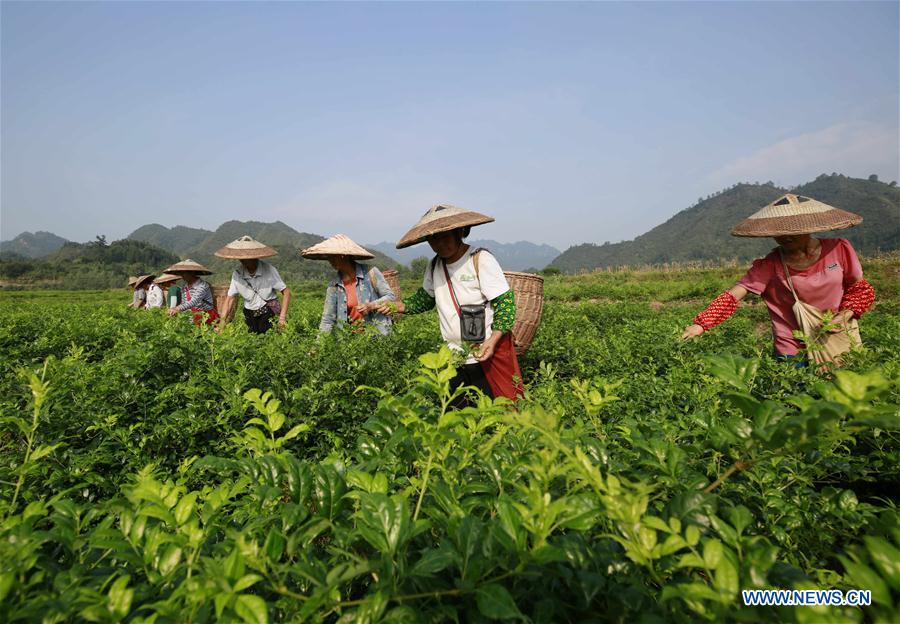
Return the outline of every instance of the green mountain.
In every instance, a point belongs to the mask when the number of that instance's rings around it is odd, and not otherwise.
[[[829,204],[860,214],[865,219],[862,224],[852,229],[823,234],[848,238],[860,254],[871,254],[900,248],[900,188],[874,180],[864,180],[833,174],[820,176],[815,180],[788,191],[770,184],[740,184],[715,194],[680,212],[664,223],[631,241],[602,245],[584,244],[571,247],[553,261],[549,266],[571,273],[613,266],[734,259],[745,261],[765,254],[775,246],[772,239],[753,239],[733,237],[728,233],[735,224],[785,193],[792,192],[809,196]]]
[[[864,222],[856,227],[829,235],[847,238],[860,253],[869,254],[900,249],[900,188],[874,180],[856,179],[834,174],[820,176],[813,181],[799,187],[793,191],[802,195],[813,197],[830,205],[848,210],[864,217]]]
[[[11,240],[0,242],[0,253],[3,257],[10,258],[15,255],[24,258],[38,258],[55,252],[69,241],[50,232],[38,231],[34,233],[25,232]]]
[[[170,228],[157,224],[144,225],[130,234],[127,239],[152,243],[172,252],[183,258],[190,258],[203,264],[215,272],[211,279],[212,283],[225,283],[236,265],[236,261],[217,258],[213,253],[228,243],[244,235],[248,235],[276,249],[280,254],[268,260],[278,268],[285,280],[323,278],[333,271],[327,262],[307,260],[299,256],[299,250],[323,241],[324,237],[314,234],[299,232],[279,220],[272,223],[232,220],[224,223],[214,231],[178,226]],[[375,250],[371,250],[376,258],[370,262],[383,269],[397,268],[399,264],[395,260]]]
[[[212,233],[206,230],[181,226],[177,226],[171,229],[159,224],[149,224],[137,229],[129,235],[127,239],[142,241],[172,252],[176,254],[180,254],[199,245]]]
[[[126,286],[127,276],[149,273],[158,274],[167,266],[177,261],[177,255],[141,241],[123,240],[107,243],[104,237],[98,237],[95,241],[83,244],[68,242],[55,252],[39,259],[0,261],[0,279],[6,287],[78,289],[104,289]]]

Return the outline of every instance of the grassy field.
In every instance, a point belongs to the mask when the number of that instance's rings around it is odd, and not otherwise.
[[[0,292],[0,621],[373,621],[410,622],[516,620],[543,622],[781,621],[888,622],[900,619],[900,516],[900,445],[897,265],[888,258],[864,265],[879,299],[860,323],[866,348],[830,379],[773,360],[766,308],[752,298],[730,321],[689,344],[679,340],[682,329],[706,302],[740,278],[740,268],[603,273],[546,278],[544,320],[532,347],[521,361],[528,394],[517,410],[483,399],[461,412],[447,408],[452,358],[442,347],[435,314],[404,318],[387,338],[347,334],[316,336],[325,284],[291,284],[297,294],[285,332],[252,337],[238,321],[220,335],[152,311],[129,311],[130,291]],[[871,589],[873,605],[865,607],[744,607],[740,589]],[[407,296],[418,286],[410,280],[402,285]]]

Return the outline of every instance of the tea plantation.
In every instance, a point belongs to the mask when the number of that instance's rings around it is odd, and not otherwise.
[[[316,335],[325,284],[299,284],[286,331],[254,337],[238,321],[219,334],[153,312],[127,309],[128,292],[0,293],[0,622],[482,622],[500,620],[535,622],[900,622],[900,356],[897,263],[873,260],[864,267],[879,296],[861,323],[865,348],[831,377],[773,360],[766,308],[754,299],[725,324],[689,344],[679,340],[682,329],[705,303],[739,278],[741,268],[695,271],[612,273],[547,278],[544,320],[533,345],[521,361],[528,395],[517,407],[481,398],[463,411],[449,407],[453,360],[441,343],[435,314],[404,318],[385,339],[363,334]],[[741,589],[869,589],[871,606],[743,606]]]

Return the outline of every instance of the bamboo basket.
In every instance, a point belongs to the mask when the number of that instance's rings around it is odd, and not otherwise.
[[[394,269],[389,269],[382,272],[384,277],[395,296],[395,301],[399,301],[402,299],[399,275],[398,271]]]
[[[513,330],[513,340],[517,355],[523,355],[530,346],[540,324],[544,299],[543,288],[544,278],[538,275],[512,271],[503,273],[515,295],[516,313],[516,318]]]

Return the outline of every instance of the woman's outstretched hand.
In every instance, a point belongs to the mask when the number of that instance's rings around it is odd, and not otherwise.
[[[703,327],[696,324],[692,324],[685,329],[682,335],[682,340],[689,340],[696,337],[701,335],[704,331]]]
[[[380,313],[386,315],[391,315],[405,312],[406,305],[401,301],[392,301],[381,304],[375,308]]]
[[[845,309],[840,311],[834,315],[828,331],[830,333],[835,333],[847,331],[849,322],[853,317],[853,310]]]

